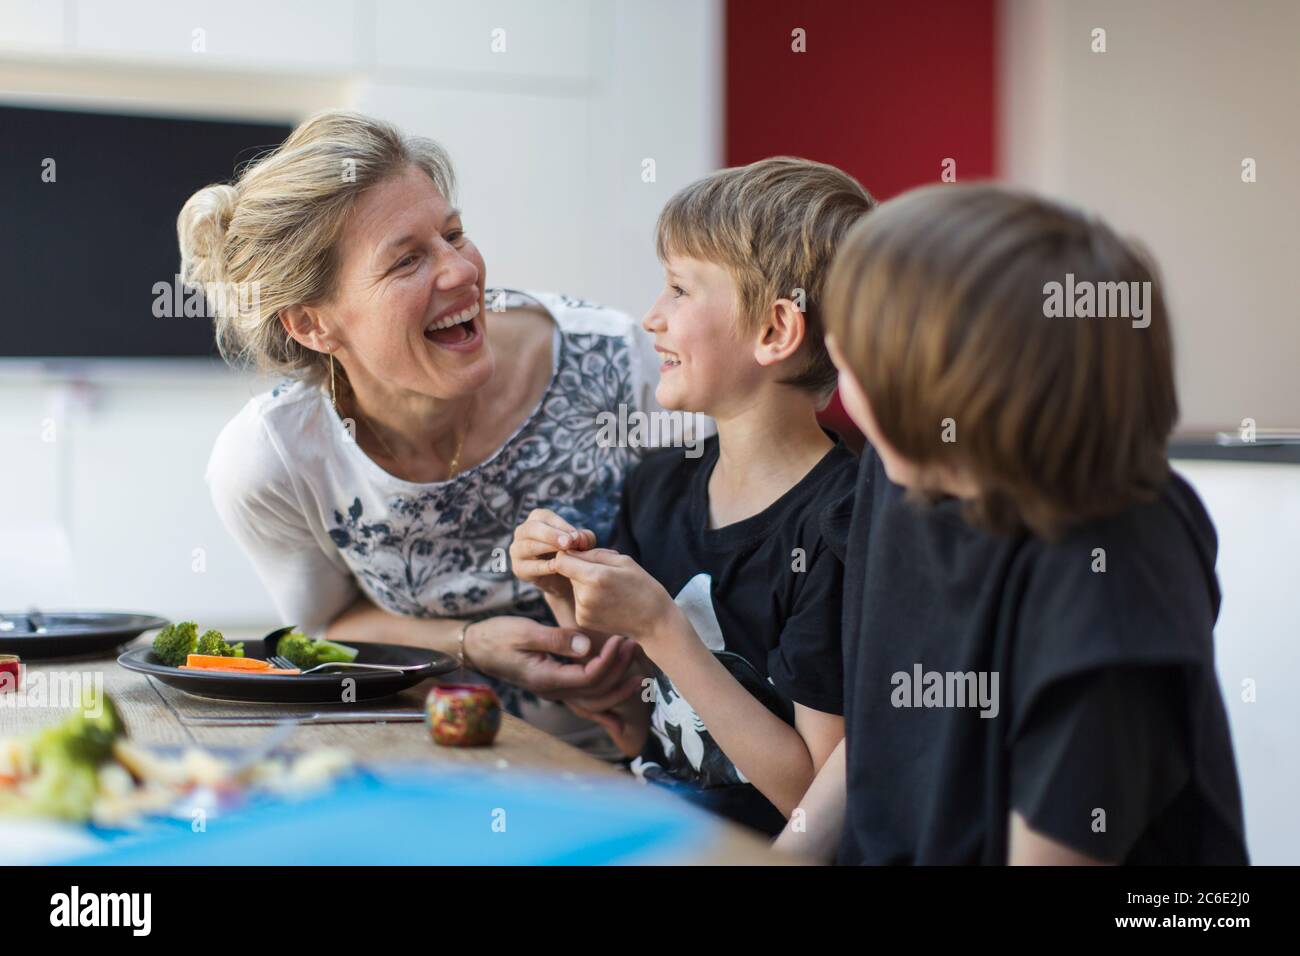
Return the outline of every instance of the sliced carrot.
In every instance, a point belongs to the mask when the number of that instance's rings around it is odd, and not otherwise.
[[[187,658],[187,665],[192,668],[215,668],[225,670],[263,671],[272,667],[268,661],[254,658],[242,658],[208,655],[190,654]]]
[[[282,676],[287,675],[298,675],[302,673],[299,669],[285,669],[268,667],[264,669],[251,669],[236,667],[225,667],[214,665],[195,666],[191,665],[180,665],[178,669],[192,670],[210,672],[216,671],[243,674],[249,676],[276,675]]]

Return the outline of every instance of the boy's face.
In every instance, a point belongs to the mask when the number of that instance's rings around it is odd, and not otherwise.
[[[911,487],[918,483],[918,468],[896,452],[882,436],[873,416],[865,392],[841,354],[833,338],[827,334],[826,339],[828,351],[838,371],[838,388],[841,401],[846,411],[880,457],[885,471],[891,482],[904,487]]]
[[[643,327],[654,335],[656,348],[661,360],[656,399],[665,409],[701,412],[722,418],[732,412],[730,405],[744,402],[744,396],[759,383],[761,370],[753,355],[753,344],[740,334],[734,316],[736,293],[733,281],[723,267],[693,258],[674,256],[665,261],[665,288],[643,319]]]
[[[838,389],[843,406],[880,457],[885,472],[891,482],[905,488],[921,487],[922,483],[922,471],[920,467],[897,452],[883,436],[874,418],[865,392],[838,349],[832,336],[826,335],[826,341],[828,352],[838,371]],[[932,485],[941,491],[962,498],[976,497],[980,492],[978,485],[963,471],[941,469],[933,472]]]

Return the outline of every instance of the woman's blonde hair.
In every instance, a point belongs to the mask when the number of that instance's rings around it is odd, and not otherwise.
[[[455,178],[448,154],[430,139],[407,137],[390,124],[353,112],[334,110],[315,115],[299,125],[282,145],[244,167],[233,183],[208,185],[194,193],[182,208],[177,223],[182,282],[204,288],[214,318],[217,347],[228,362],[313,380],[323,375],[328,358],[289,338],[278,319],[281,308],[327,300],[334,288],[338,264],[336,250],[349,211],[361,192],[410,167],[421,169],[444,196],[451,200]]]

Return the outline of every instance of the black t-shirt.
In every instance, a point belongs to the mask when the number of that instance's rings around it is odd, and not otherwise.
[[[903,489],[889,481],[876,453],[865,449],[855,494],[835,509],[831,528],[849,527],[844,598],[848,811],[839,862],[901,864],[1001,864],[1007,860],[1010,812],[1018,811],[1032,829],[1099,860],[1127,863],[1247,863],[1240,795],[1226,715],[1213,664],[1213,629],[1220,601],[1214,566],[1217,544],[1213,525],[1193,490],[1172,471],[1157,500],[1075,529],[1053,544],[1026,534],[998,537],[968,525],[955,498],[927,506],[908,500]]]
[[[759,514],[718,529],[709,528],[708,482],[719,455],[716,435],[705,442],[700,457],[688,459],[680,448],[650,453],[627,479],[610,546],[633,558],[676,599],[704,643],[744,687],[790,724],[794,702],[833,715],[841,713],[843,684],[840,632],[843,564],[824,531],[829,508],[852,490],[857,461],[839,442],[796,485]],[[784,826],[782,814],[747,782],[714,741],[692,707],[676,691],[668,677],[658,670],[649,744],[632,766],[641,777],[681,790],[685,796],[721,814],[770,834]],[[833,539],[842,546],[842,532]]]

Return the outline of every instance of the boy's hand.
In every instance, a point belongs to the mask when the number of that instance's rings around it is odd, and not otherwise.
[[[523,524],[516,528],[509,554],[513,572],[520,580],[534,584],[545,593],[564,599],[572,600],[572,590],[568,581],[563,575],[554,573],[550,568],[550,560],[559,552],[570,550],[580,551],[595,547],[596,539],[594,532],[576,528],[552,511],[545,509],[534,509]]]
[[[604,548],[577,552],[558,552],[548,563],[550,569],[568,580],[572,588],[575,619],[580,628],[627,635],[642,643],[652,636],[666,619],[679,610],[664,588],[631,558]]]

